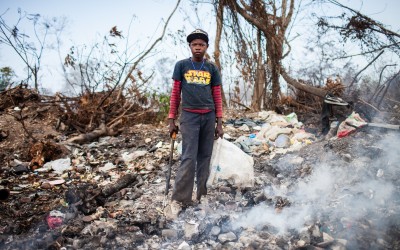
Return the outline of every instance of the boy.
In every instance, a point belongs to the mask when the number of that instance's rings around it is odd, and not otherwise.
[[[223,137],[222,117],[221,76],[216,66],[204,58],[208,45],[209,38],[207,33],[201,29],[197,29],[187,36],[187,41],[191,50],[192,57],[177,62],[174,69],[173,76],[174,84],[171,92],[169,118],[169,129],[170,135],[178,130],[175,121],[180,103],[182,98],[182,113],[180,119],[180,128],[182,135],[182,149],[181,164],[177,171],[170,206],[166,208],[166,215],[167,219],[176,219],[181,209],[181,205],[189,205],[192,201],[192,193],[194,185],[194,179],[196,175],[197,191],[196,198],[199,202],[202,196],[207,195],[207,190],[206,183],[210,172],[209,167],[213,148],[214,138]]]

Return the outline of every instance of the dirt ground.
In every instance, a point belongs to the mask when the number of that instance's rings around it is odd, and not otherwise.
[[[44,108],[38,103],[26,103],[21,111],[12,105],[0,112],[0,131],[2,135],[0,142],[1,182],[0,248],[5,249],[400,249],[400,198],[398,132],[382,129],[363,128],[342,139],[320,137],[320,118],[318,114],[298,114],[306,129],[316,136],[311,143],[294,152],[273,155],[267,151],[254,154],[254,188],[239,189],[230,183],[210,189],[207,207],[201,204],[194,204],[184,210],[176,221],[166,221],[163,210],[167,198],[162,194],[165,190],[165,173],[167,168],[170,142],[166,123],[148,124],[139,123],[129,127],[118,135],[102,137],[92,142],[80,145],[66,142],[74,135],[56,130],[58,119],[56,109]],[[32,155],[31,150],[34,143],[50,141],[67,149],[59,156],[71,158],[72,167],[62,173],[51,171],[39,172],[31,167]],[[257,120],[254,114],[228,110],[224,121],[244,119]],[[226,131],[234,140],[240,136],[258,132],[251,128],[247,132],[225,125]],[[180,155],[174,153],[172,184]],[[18,119],[22,113],[25,117],[22,124]]]

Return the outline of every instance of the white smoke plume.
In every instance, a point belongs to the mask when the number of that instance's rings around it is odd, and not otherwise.
[[[290,228],[300,231],[305,227],[329,217],[329,221],[355,221],[361,219],[367,219],[371,221],[381,223],[380,227],[386,222],[385,217],[390,213],[399,214],[399,187],[396,181],[400,171],[400,136],[396,134],[389,134],[381,141],[364,147],[358,151],[350,163],[343,160],[338,156],[331,154],[325,154],[323,162],[319,162],[313,166],[312,174],[302,179],[287,178],[287,182],[292,182],[289,186],[281,185],[266,188],[264,193],[270,196],[283,196],[291,202],[290,206],[284,207],[281,213],[277,213],[274,208],[265,204],[261,204],[242,214],[232,223],[234,228],[254,228],[267,226],[275,229],[278,234],[286,233]],[[365,157],[368,150],[374,147],[375,156]]]

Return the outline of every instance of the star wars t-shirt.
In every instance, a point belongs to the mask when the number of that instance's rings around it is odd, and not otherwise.
[[[189,58],[177,62],[175,66],[172,78],[175,80],[181,81],[182,91],[182,109],[208,109],[215,110],[211,87],[216,86],[221,84],[221,78],[216,65],[206,60],[202,62],[194,62]]]

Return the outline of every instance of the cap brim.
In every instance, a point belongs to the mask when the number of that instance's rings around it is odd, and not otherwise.
[[[187,36],[187,42],[189,43],[196,39],[200,39],[205,41],[207,44],[209,40],[208,37],[204,34],[198,33],[196,34],[191,34]]]

